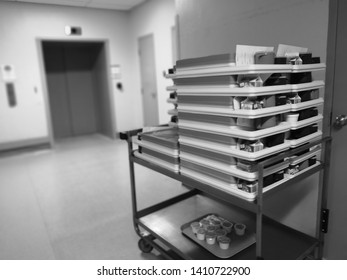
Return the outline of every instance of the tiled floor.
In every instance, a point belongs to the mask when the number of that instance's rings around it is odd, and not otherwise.
[[[75,138],[58,142],[54,149],[6,155],[0,157],[0,259],[129,259],[150,259],[161,258],[155,254],[144,254],[140,252],[137,246],[138,237],[133,229],[131,205],[130,184],[126,142],[119,140],[114,141],[99,135]],[[138,196],[138,204],[140,208],[184,191],[180,183],[140,166],[136,166],[136,172]]]

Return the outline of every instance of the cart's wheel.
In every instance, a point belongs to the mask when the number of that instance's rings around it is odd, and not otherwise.
[[[153,250],[153,246],[146,241],[146,240],[141,238],[138,242],[138,246],[140,250],[144,253],[149,253]]]

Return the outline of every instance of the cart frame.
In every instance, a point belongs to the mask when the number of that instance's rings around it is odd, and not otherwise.
[[[258,190],[256,200],[251,202],[217,189],[210,186],[143,160],[134,156],[134,149],[132,141],[132,137],[142,132],[142,129],[137,129],[120,133],[120,139],[127,140],[129,165],[133,220],[133,224],[135,231],[140,238],[138,245],[140,250],[145,253],[150,253],[154,247],[162,256],[168,259],[192,259],[191,255],[184,252],[173,245],[170,241],[151,229],[147,224],[142,221],[142,218],[187,199],[191,198],[198,195],[207,197],[217,201],[241,208],[255,215],[256,229],[256,242],[252,249],[250,254],[246,254],[246,258],[257,259],[262,259],[266,258],[267,251],[264,255],[263,243],[266,237],[263,232],[264,222],[266,222],[268,228],[275,227],[288,233],[297,235],[301,238],[307,239],[307,244],[301,248],[302,252],[299,254],[296,253],[295,258],[300,259],[310,258],[321,259],[323,255],[324,235],[327,231],[327,186],[330,162],[331,137],[326,137],[320,140],[314,141],[278,154],[258,163]],[[316,235],[312,237],[286,226],[279,222],[265,216],[263,212],[264,198],[318,172],[320,173],[318,189],[316,229]],[[135,163],[160,173],[183,183],[187,188],[187,192],[176,196],[146,208],[139,210],[137,204],[137,198],[135,172]],[[320,163],[307,171],[284,182],[275,188],[264,193],[263,188],[264,168],[281,160],[289,161],[288,157],[303,151],[317,145],[321,145],[321,156]],[[201,254],[204,254],[203,258],[214,257],[208,255],[203,248],[199,248]],[[283,259],[288,259],[294,256],[284,254]]]

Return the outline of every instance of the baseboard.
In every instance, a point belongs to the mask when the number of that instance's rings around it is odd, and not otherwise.
[[[23,140],[8,142],[4,143],[0,143],[0,153],[6,152],[19,149],[33,148],[37,146],[38,147],[40,146],[51,147],[50,141],[48,137],[39,137],[41,138],[36,138]]]

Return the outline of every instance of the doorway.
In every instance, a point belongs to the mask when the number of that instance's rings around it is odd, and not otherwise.
[[[152,34],[138,38],[139,54],[140,62],[141,84],[141,89],[143,106],[144,126],[155,126],[159,124],[158,106],[157,85],[156,76],[155,57],[154,42],[154,38],[153,34]]]
[[[110,96],[107,67],[106,51],[104,42],[79,42],[57,41],[42,41],[42,46],[47,85],[49,100],[49,107],[50,111],[53,136],[55,140],[91,134],[99,133],[111,138],[115,138],[115,133]]]

